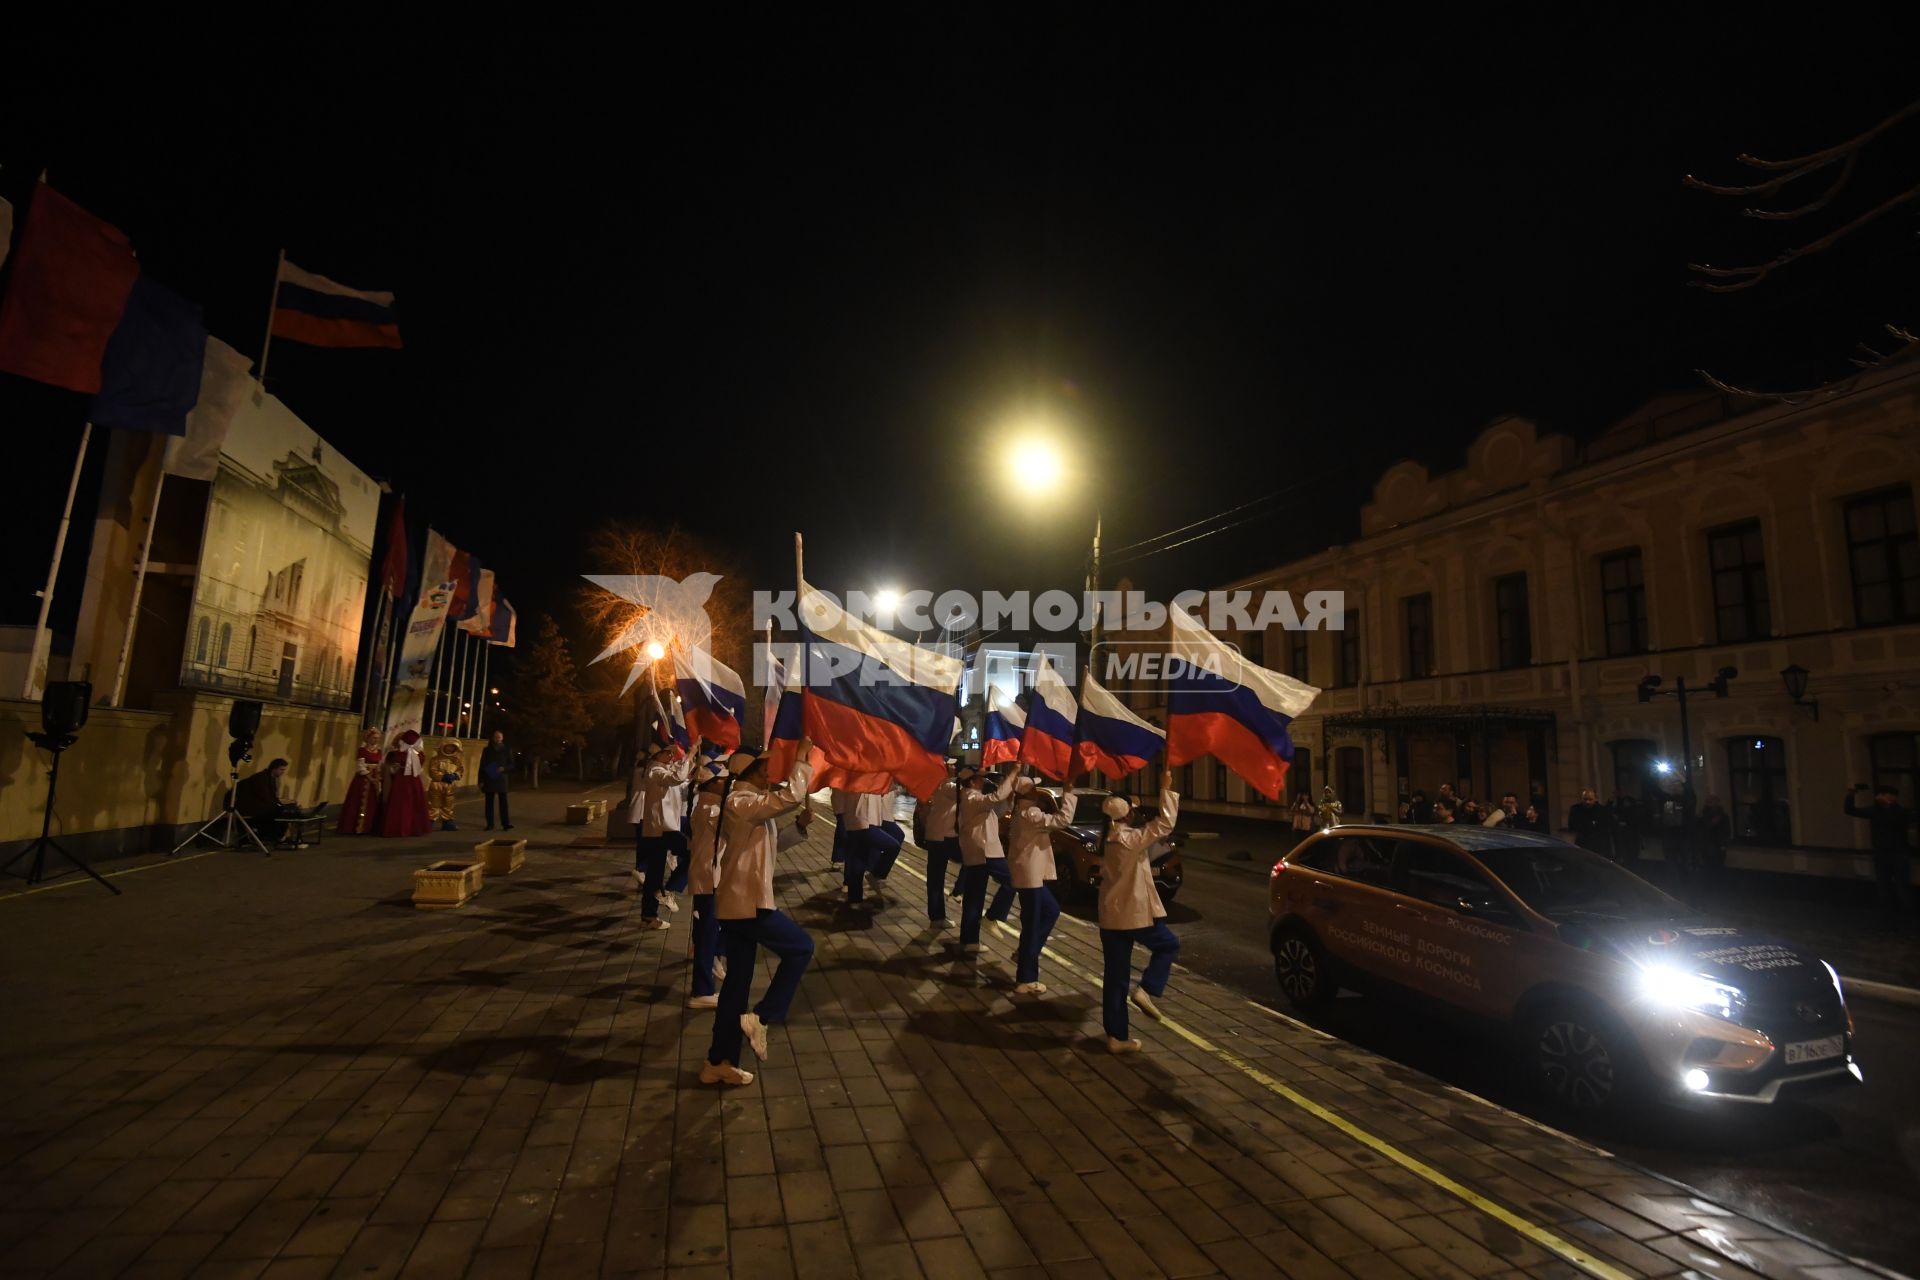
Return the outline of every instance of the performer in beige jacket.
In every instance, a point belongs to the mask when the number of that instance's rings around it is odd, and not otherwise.
[[[1012,793],[1017,771],[1009,771],[996,786],[986,772],[972,774],[963,784],[959,799],[958,837],[962,856],[962,913],[960,935],[963,953],[976,954],[981,950],[980,936],[983,907],[987,918],[1005,921],[1015,896],[1000,838],[1000,808]],[[991,907],[986,907],[985,890],[989,878],[999,885]]]
[[[1163,770],[1158,814],[1150,821],[1125,797],[1111,795],[1102,807],[1111,824],[1103,847],[1098,914],[1104,958],[1103,1017],[1109,1051],[1117,1054],[1141,1051],[1141,1041],[1129,1037],[1128,1001],[1157,1021],[1161,1015],[1154,1000],[1163,995],[1180,945],[1178,939],[1162,921],[1167,912],[1157,893],[1150,862],[1151,849],[1174,832],[1179,796],[1171,790],[1171,769]],[[1145,943],[1151,955],[1139,985],[1129,996],[1134,943]]]
[[[1044,995],[1048,988],[1039,979],[1041,954],[1060,914],[1059,902],[1047,884],[1058,877],[1052,847],[1052,833],[1071,824],[1079,794],[1070,787],[1059,800],[1024,776],[1015,784],[1016,798],[1011,819],[1009,865],[1013,886],[1018,894],[1022,916],[1016,955],[1016,994]]]

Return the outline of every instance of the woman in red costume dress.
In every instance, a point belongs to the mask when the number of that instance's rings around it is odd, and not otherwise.
[[[397,735],[386,759],[387,789],[380,833],[385,836],[423,836],[432,829],[427,813],[422,754],[419,747],[420,737],[417,731],[409,730]]]
[[[338,823],[338,833],[345,835],[373,834],[379,826],[382,754],[380,750],[381,732],[376,729],[368,729],[356,754],[356,772],[349,786]]]

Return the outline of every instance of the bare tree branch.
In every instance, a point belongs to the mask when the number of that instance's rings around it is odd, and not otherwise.
[[[1862,374],[1920,355],[1920,336],[1900,326],[1888,324],[1883,327],[1902,342],[1902,346],[1884,354],[1864,343],[1857,344],[1857,349],[1871,353],[1871,360],[1850,359],[1860,372],[1819,386],[1788,391],[1770,391],[1744,387],[1726,382],[1704,369],[1696,369],[1695,373],[1710,386],[1724,394],[1751,399],[1793,405],[1834,398],[1852,391]]]
[[[1714,292],[1734,292],[1750,288],[1764,280],[1775,270],[1797,260],[1819,252],[1897,207],[1920,197],[1920,183],[1892,197],[1821,237],[1786,251],[1766,263],[1732,268],[1717,268],[1707,264],[1689,264],[1689,269],[1699,275],[1730,282],[1718,285],[1705,280],[1688,281],[1691,286]]]

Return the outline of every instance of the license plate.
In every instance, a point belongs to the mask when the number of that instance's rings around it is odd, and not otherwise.
[[[1816,1040],[1786,1044],[1785,1049],[1785,1064],[1797,1065],[1840,1056],[1843,1052],[1844,1036],[1836,1035]]]

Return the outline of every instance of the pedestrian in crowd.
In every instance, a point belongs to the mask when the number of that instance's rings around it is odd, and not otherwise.
[[[1178,814],[1178,795],[1171,790],[1171,769],[1163,769],[1158,812],[1151,821],[1125,797],[1111,796],[1102,805],[1110,824],[1103,848],[1098,914],[1103,956],[1103,1021],[1109,1052],[1117,1054],[1139,1052],[1143,1043],[1129,1036],[1128,1003],[1155,1020],[1162,1018],[1156,1002],[1163,995],[1181,944],[1162,920],[1168,914],[1157,892],[1150,863],[1152,847],[1172,834]],[[1148,947],[1149,959],[1139,985],[1130,992],[1133,947],[1138,942]]]
[[[1717,885],[1723,882],[1728,848],[1731,838],[1731,819],[1720,798],[1710,794],[1705,799],[1695,827],[1695,836],[1698,848],[1697,857],[1703,879],[1710,884]]]
[[[1518,799],[1516,793],[1508,792],[1503,795],[1499,805],[1488,812],[1482,820],[1482,826],[1491,827],[1517,825],[1520,814]]]
[[[1461,801],[1452,783],[1441,783],[1438,789],[1436,800],[1447,804],[1451,811],[1458,815],[1461,807]]]
[[[1408,821],[1413,824],[1424,825],[1433,823],[1433,806],[1423,789],[1415,789],[1412,793],[1409,805]]]
[[[379,823],[381,800],[381,773],[382,753],[380,749],[381,730],[369,728],[363,735],[362,742],[356,752],[355,773],[348,788],[337,827],[339,833],[345,835],[366,835],[374,833]]]
[[[997,784],[990,786],[991,776],[983,771],[974,775],[959,796],[959,838],[962,854],[962,898],[960,938],[963,953],[974,954],[981,952],[980,935],[983,906],[986,918],[1004,922],[1015,896],[1000,835],[1000,807],[1012,795],[1016,774],[1009,770]],[[991,906],[986,905],[985,891],[988,880],[995,881],[997,888]]]
[[[1518,825],[1523,829],[1538,832],[1544,832],[1548,829],[1545,820],[1537,806],[1530,803],[1524,811]]]
[[[1016,783],[1008,862],[1014,888],[1019,896],[1022,914],[1016,964],[1016,994],[1044,995],[1048,989],[1039,976],[1041,954],[1060,914],[1059,902],[1047,884],[1058,877],[1052,847],[1052,833],[1070,824],[1077,805],[1078,792],[1069,786],[1060,798],[1023,777]]]
[[[865,904],[868,871],[883,853],[880,843],[880,825],[891,813],[890,795],[883,793],[854,793],[848,795],[844,815],[844,843],[843,889],[849,906],[858,907]]]
[[[665,930],[671,926],[658,916],[662,906],[673,912],[678,904],[666,886],[667,858],[677,844],[683,856],[687,844],[679,829],[684,785],[690,778],[702,739],[696,736],[689,751],[676,759],[676,748],[663,743],[634,771],[629,816],[636,833],[636,864],[632,879],[642,892],[642,929]]]
[[[464,750],[457,741],[445,740],[439,746],[429,768],[429,780],[426,790],[428,820],[438,823],[442,831],[455,831],[454,811],[458,785],[464,776]]]
[[[1463,800],[1456,811],[1456,821],[1463,824],[1472,825],[1480,824],[1485,817],[1477,801],[1470,798]]]
[[[1898,789],[1885,783],[1873,788],[1871,802],[1863,807],[1858,802],[1869,792],[1866,784],[1858,784],[1843,800],[1846,815],[1868,821],[1876,885],[1883,927],[1890,929],[1911,929],[1914,924],[1911,879],[1912,847],[1908,830],[1915,821],[1914,810],[1900,803]]]
[[[1624,866],[1631,867],[1637,863],[1642,847],[1644,833],[1645,813],[1638,799],[1618,789],[1612,804],[1615,859]]]
[[[1573,836],[1575,845],[1608,858],[1614,858],[1613,830],[1614,818],[1612,810],[1599,802],[1595,790],[1591,787],[1581,789],[1579,802],[1570,808],[1565,830]]]
[[[1433,823],[1440,825],[1456,825],[1455,810],[1446,798],[1435,800]]]
[[[811,787],[810,739],[802,737],[788,780],[774,786],[764,754],[750,750],[735,751],[726,764],[735,780],[723,804],[719,831],[715,911],[726,955],[726,971],[718,996],[712,1040],[699,1080],[705,1084],[749,1085],[755,1076],[739,1067],[743,1040],[763,1063],[769,1056],[768,1027],[783,1024],[815,948],[811,937],[777,907],[773,888],[779,817],[798,808],[801,831],[811,822],[805,803]],[[757,954],[763,946],[779,959],[762,1001],[749,1007]]]
[[[692,803],[689,830],[689,869],[688,892],[692,903],[691,940],[693,970],[689,1008],[716,1008],[718,1004],[715,967],[720,930],[714,908],[717,877],[718,835],[722,806],[730,776],[723,765],[706,761],[694,771],[695,792]]]
[[[1307,790],[1303,789],[1296,799],[1291,810],[1291,827],[1295,845],[1317,829],[1316,808]]]
[[[513,751],[506,745],[504,731],[495,729],[487,746],[482,751],[479,767],[479,778],[484,797],[486,830],[493,830],[495,826],[495,808],[498,804],[500,830],[512,831],[509,803],[509,783],[513,760]]]
[[[949,775],[936,789],[926,806],[919,810],[923,824],[920,841],[926,852],[927,910],[929,923],[939,928],[949,927],[950,923],[946,914],[947,872],[949,866],[960,866],[962,858],[958,837],[958,801],[960,789],[976,772],[972,766],[950,761]]]
[[[422,836],[431,832],[432,824],[428,817],[424,782],[425,766],[419,745],[421,738],[417,731],[409,729],[396,735],[385,759],[386,790],[381,819],[381,835],[389,837]]]

